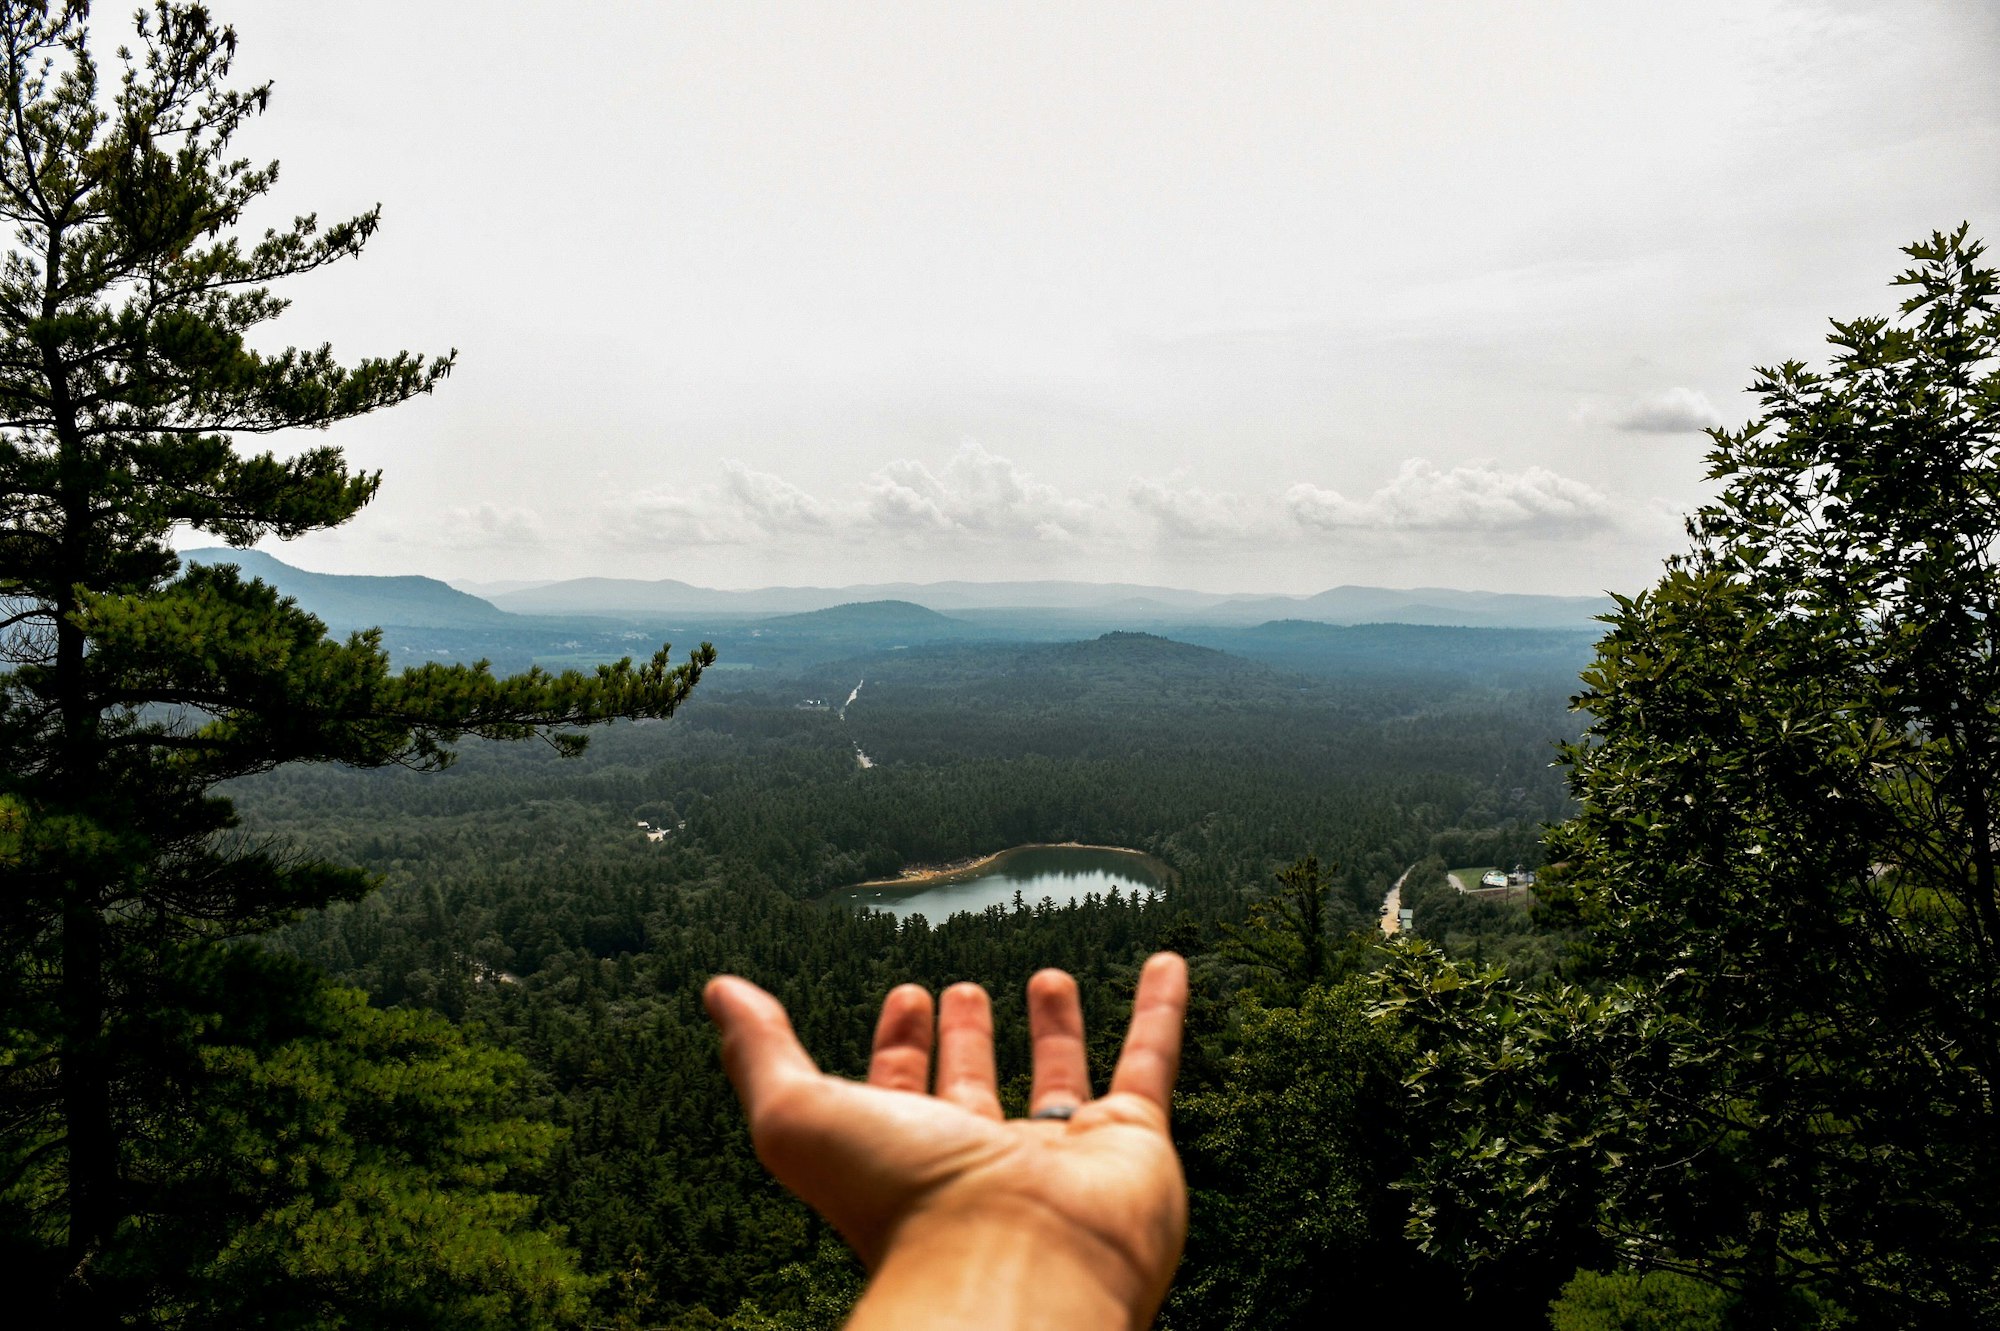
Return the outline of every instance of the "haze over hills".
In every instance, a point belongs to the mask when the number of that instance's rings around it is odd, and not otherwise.
[[[324,621],[335,633],[387,625],[438,628],[491,628],[514,622],[518,617],[437,579],[417,575],[379,576],[325,574],[299,569],[261,551],[224,548],[206,548],[180,552],[186,563],[237,565],[244,577],[258,578],[296,600],[300,607]]]
[[[1225,595],[1121,583],[1099,584],[1067,581],[891,583],[836,587],[776,586],[744,590],[709,589],[672,579],[649,580],[593,577],[530,585],[464,582],[455,585],[516,613],[583,613],[627,616],[716,611],[737,614],[800,613],[860,602],[900,599],[940,611],[1005,608],[1070,609],[1099,608],[1125,601],[1178,610],[1206,608],[1232,599]]]
[[[1255,624],[1277,619],[1306,619],[1332,623],[1394,622],[1451,626],[1585,628],[1614,605],[1609,597],[1564,597],[1484,592],[1442,588],[1390,589],[1343,585],[1311,596],[1211,593],[1136,584],[1063,581],[896,583],[827,588],[782,586],[745,590],[710,590],[675,580],[587,578],[491,592],[490,601],[501,609],[525,614],[582,615],[646,620],[703,613],[755,617],[820,610],[861,602],[904,601],[945,613],[966,612],[975,622],[1004,623],[1008,612],[1031,612],[1103,625],[1182,623]]]
[[[1499,628],[1380,623],[1340,625],[1293,619],[1248,626],[1186,626],[1176,633],[1183,642],[1205,645],[1280,668],[1315,675],[1361,676],[1444,674],[1502,686],[1526,680],[1573,680],[1590,661],[1598,633],[1579,628]]]
[[[977,641],[1046,642],[1094,639],[1107,632],[1141,630],[1312,674],[1422,670],[1498,679],[1537,673],[1571,678],[1588,658],[1602,600],[1423,589],[1336,588],[1311,597],[1227,596],[1124,584],[1044,583],[953,583],[725,592],[679,584],[597,578],[498,596],[499,606],[433,578],[336,575],[300,570],[262,552],[208,548],[183,554],[192,563],[233,563],[293,598],[337,634],[379,625],[394,662],[488,659],[500,670],[579,667],[652,651],[667,639],[684,649],[704,640],[715,643],[727,668],[795,668],[855,652]],[[670,592],[681,604],[648,612],[636,606]],[[775,608],[815,600],[833,602],[803,611]],[[910,593],[897,599],[870,595],[889,588]]]
[[[1264,623],[1274,620],[1307,620],[1325,623],[1390,623],[1453,627],[1581,628],[1593,626],[1596,618],[1616,608],[1611,597],[1567,597],[1498,593],[1439,588],[1391,589],[1343,585],[1306,597],[1264,597],[1233,600],[1210,616],[1240,623]]]
[[[962,629],[968,627],[966,621],[954,619],[914,602],[889,599],[852,602],[823,609],[778,616],[757,621],[760,627],[773,630],[829,628],[836,627],[841,629],[878,628],[894,631],[905,631],[911,629]]]

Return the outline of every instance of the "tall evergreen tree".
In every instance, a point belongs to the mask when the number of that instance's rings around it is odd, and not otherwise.
[[[1258,972],[1282,1002],[1295,1002],[1306,988],[1328,982],[1337,968],[1328,934],[1327,917],[1333,886],[1316,856],[1307,855],[1277,873],[1277,889],[1252,907],[1246,925],[1227,929],[1226,955]]]
[[[0,1186],[9,1249],[38,1257],[36,1290],[74,1326],[120,1319],[119,1253],[147,1228],[145,1170],[162,1123],[156,1057],[188,957],[368,886],[363,876],[244,843],[217,783],[293,761],[442,765],[459,738],[543,736],[572,752],[582,739],[557,728],[674,712],[713,655],[704,648],[676,667],[665,653],[583,674],[495,677],[484,667],[429,666],[392,674],[375,633],[331,641],[318,620],[229,566],[180,569],[170,539],[178,528],[207,532],[238,546],[340,525],[373,497],[380,477],[349,470],[338,447],[243,452],[242,438],[326,426],[431,392],[454,361],[404,353],[343,366],[328,348],[259,353],[245,335],[286,308],[272,284],[358,254],[378,227],[378,210],[323,227],[311,215],[252,239],[238,238],[244,211],[273,188],[278,171],[230,156],[231,139],[267,106],[269,87],[230,84],[236,37],[198,4],[156,0],[116,81],[99,77],[83,0],[5,0],[0,6],[0,211],[14,232],[0,275],[0,645],[9,671],[0,677],[0,1013],[0,1107],[6,1131]]]
[[[1835,1304],[1867,1326],[2000,1327],[2000,775],[2000,276],[1964,227],[1910,246],[1900,316],[1835,323],[1825,373],[1792,361],[1758,373],[1764,414],[1740,431],[1714,430],[1709,473],[1719,492],[1688,524],[1693,545],[1648,592],[1620,603],[1577,700],[1592,724],[1565,756],[1580,811],[1549,843],[1563,870],[1539,890],[1588,926],[1598,990],[1513,994],[1491,977],[1410,953],[1389,970],[1389,1004],[1420,1032],[1419,1108],[1466,1132],[1420,1179],[1427,1242],[1469,1266],[1530,1247],[1603,1257],[1695,1275],[1736,1293],[1740,1325],[1823,1324]]]

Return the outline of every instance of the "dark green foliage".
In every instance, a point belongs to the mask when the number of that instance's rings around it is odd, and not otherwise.
[[[1762,1331],[1766,1328],[1797,1328],[1801,1331],[1834,1331],[1856,1324],[1847,1311],[1804,1288],[1790,1290],[1774,1307],[1756,1311],[1733,1292],[1672,1271],[1618,1271],[1606,1273],[1579,1270],[1550,1307],[1550,1331]]]
[[[1835,324],[1832,370],[1822,376],[1795,362],[1759,373],[1765,416],[1739,432],[1716,431],[1709,461],[1721,494],[1689,523],[1694,545],[1649,592],[1621,602],[1578,699],[1593,723],[1566,758],[1582,812],[1551,838],[1553,906],[1588,928],[1597,999],[1566,991],[1529,999],[1499,991],[1421,1021],[1442,1058],[1425,1092],[1440,1116],[1456,1111],[1511,1134],[1537,1125],[1546,1148],[1486,1158],[1469,1141],[1430,1175],[1431,1243],[1475,1267],[1551,1209],[1634,1264],[1676,1267],[1737,1292],[1742,1325],[1774,1326],[1850,1312],[1868,1325],[2000,1326],[2000,928],[1994,799],[2000,790],[2000,566],[2000,326],[1995,277],[1963,229],[1914,246],[1901,318]],[[1434,963],[1411,967],[1397,1001],[1423,1002],[1427,984],[1465,985]],[[1549,1105],[1576,1107],[1551,1124]]]
[[[1600,1273],[1580,1269],[1551,1307],[1550,1331],[1729,1331],[1735,1299],[1726,1291],[1668,1272],[1653,1272],[1642,1275],[1630,1272]]]
[[[1407,1200],[1392,1187],[1411,1164],[1409,1125],[1401,1114],[1408,1052],[1401,1037],[1365,1014],[1358,980],[1333,988],[1309,987],[1294,1006],[1267,1007],[1248,997],[1215,1083],[1176,1098],[1176,1130],[1194,1201],[1188,1251],[1161,1324],[1168,1327],[1260,1331],[1398,1316],[1428,1318],[1456,1303],[1456,1289],[1430,1272],[1403,1233]]]
[[[504,1328],[551,1325],[577,1315],[589,1290],[556,1237],[534,1226],[535,1199],[507,1186],[544,1165],[558,1137],[555,1128],[520,1116],[527,1069],[521,1058],[470,1043],[442,1017],[416,1010],[378,1011],[359,992],[334,988],[263,952],[241,948],[194,950],[171,967],[151,1027],[161,1084],[127,1146],[127,1172],[139,1203],[129,1224],[146,1231],[141,1240],[114,1247],[102,1279],[130,1289],[142,1323],[178,1327],[454,1326]]]
[[[1656,1139],[1660,1106],[1590,1092],[1654,1079],[1698,1057],[1686,1025],[1660,1021],[1625,988],[1598,995],[1568,984],[1517,985],[1497,967],[1449,959],[1430,944],[1415,940],[1392,947],[1388,964],[1373,979],[1376,1017],[1409,1035],[1414,1047],[1405,1113],[1412,1138],[1425,1143],[1407,1180],[1414,1197],[1411,1226],[1423,1249],[1446,1264],[1466,1288],[1503,1316],[1536,1315],[1577,1264],[1608,1265],[1617,1258],[1622,1191],[1652,1182],[1633,1178],[1629,1162]],[[1647,1234],[1624,1235],[1642,1245]]]
[[[1328,983],[1340,967],[1328,930],[1331,884],[1316,857],[1308,856],[1277,872],[1275,889],[1251,907],[1246,925],[1227,928],[1226,954],[1232,961],[1254,968],[1279,1000],[1296,1002],[1305,990]]]
[[[593,675],[496,677],[482,666],[435,666],[393,675],[372,632],[329,641],[319,620],[229,567],[179,568],[169,537],[187,527],[240,546],[339,525],[373,497],[379,478],[349,472],[337,447],[242,454],[238,437],[325,426],[430,392],[453,363],[404,353],[342,366],[327,348],[259,353],[247,336],[286,307],[270,285],[359,253],[378,225],[375,211],[324,228],[310,216],[246,242],[236,230],[277,174],[230,156],[230,141],[267,103],[268,88],[230,86],[235,37],[198,5],[161,2],[139,16],[139,48],[107,88],[88,49],[87,6],[7,0],[0,13],[0,212],[14,243],[0,267],[0,660],[0,812],[8,858],[0,924],[0,1111],[8,1168],[0,1180],[0,1217],[26,1276],[15,1295],[31,1318],[95,1327],[175,1305],[207,1255],[160,1256],[201,1227],[171,1223],[145,1176],[161,1114],[163,1044],[147,1031],[194,1019],[172,977],[203,949],[366,890],[364,875],[244,841],[216,783],[300,760],[438,766],[459,738],[546,735],[564,752],[582,741],[556,728],[673,712],[710,658],[601,666]],[[494,1319],[508,1303],[524,1318],[561,1300],[523,1287],[465,1303],[446,1286],[475,1279],[470,1265],[445,1263],[424,1276],[438,1318]],[[299,1242],[337,1206],[333,1193],[310,1192],[294,1219]],[[392,1290],[398,1247],[375,1230],[373,1283]],[[521,1219],[497,1194],[489,1218],[497,1237]],[[425,1066],[426,1056],[383,1053],[391,1065]],[[349,1012],[359,1041],[376,1019]]]

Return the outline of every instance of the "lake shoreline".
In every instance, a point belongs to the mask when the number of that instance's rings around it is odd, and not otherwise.
[[[856,892],[865,889],[913,889],[949,882],[963,875],[974,874],[1017,852],[1040,849],[1076,849],[1106,851],[1139,856],[1170,868],[1149,853],[1129,847],[1066,841],[1050,843],[1025,843],[984,855],[940,864],[907,866],[896,877],[866,881],[836,890],[841,893]]]

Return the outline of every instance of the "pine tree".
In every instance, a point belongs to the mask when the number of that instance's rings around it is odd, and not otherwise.
[[[431,392],[455,361],[403,353],[343,366],[328,348],[259,353],[245,336],[286,308],[272,284],[359,254],[378,226],[379,209],[324,227],[310,215],[248,241],[237,234],[246,209],[275,186],[278,169],[230,157],[231,138],[268,105],[269,86],[232,86],[235,37],[200,5],[156,0],[115,82],[100,78],[82,0],[0,0],[0,210],[15,238],[0,270],[0,646],[8,672],[0,676],[0,1023],[0,1217],[7,1252],[34,1258],[40,1291],[71,1326],[119,1321],[118,1254],[147,1228],[145,1173],[160,1125],[155,1031],[172,1025],[174,981],[192,957],[368,886],[363,876],[246,844],[218,783],[296,761],[440,766],[459,739],[541,736],[572,753],[582,738],[562,728],[674,712],[713,655],[705,647],[676,667],[663,650],[644,664],[499,679],[482,666],[429,665],[393,674],[374,632],[332,641],[318,620],[229,566],[180,568],[170,540],[178,528],[207,532],[239,547],[340,525],[371,500],[380,476],[350,471],[337,446],[250,453],[245,438],[327,426]]]
[[[1309,855],[1294,862],[1277,874],[1278,889],[1252,906],[1247,926],[1226,928],[1226,954],[1267,978],[1280,1002],[1295,1002],[1304,989],[1332,980],[1337,965],[1328,939],[1327,916],[1333,885],[1316,856]]]

